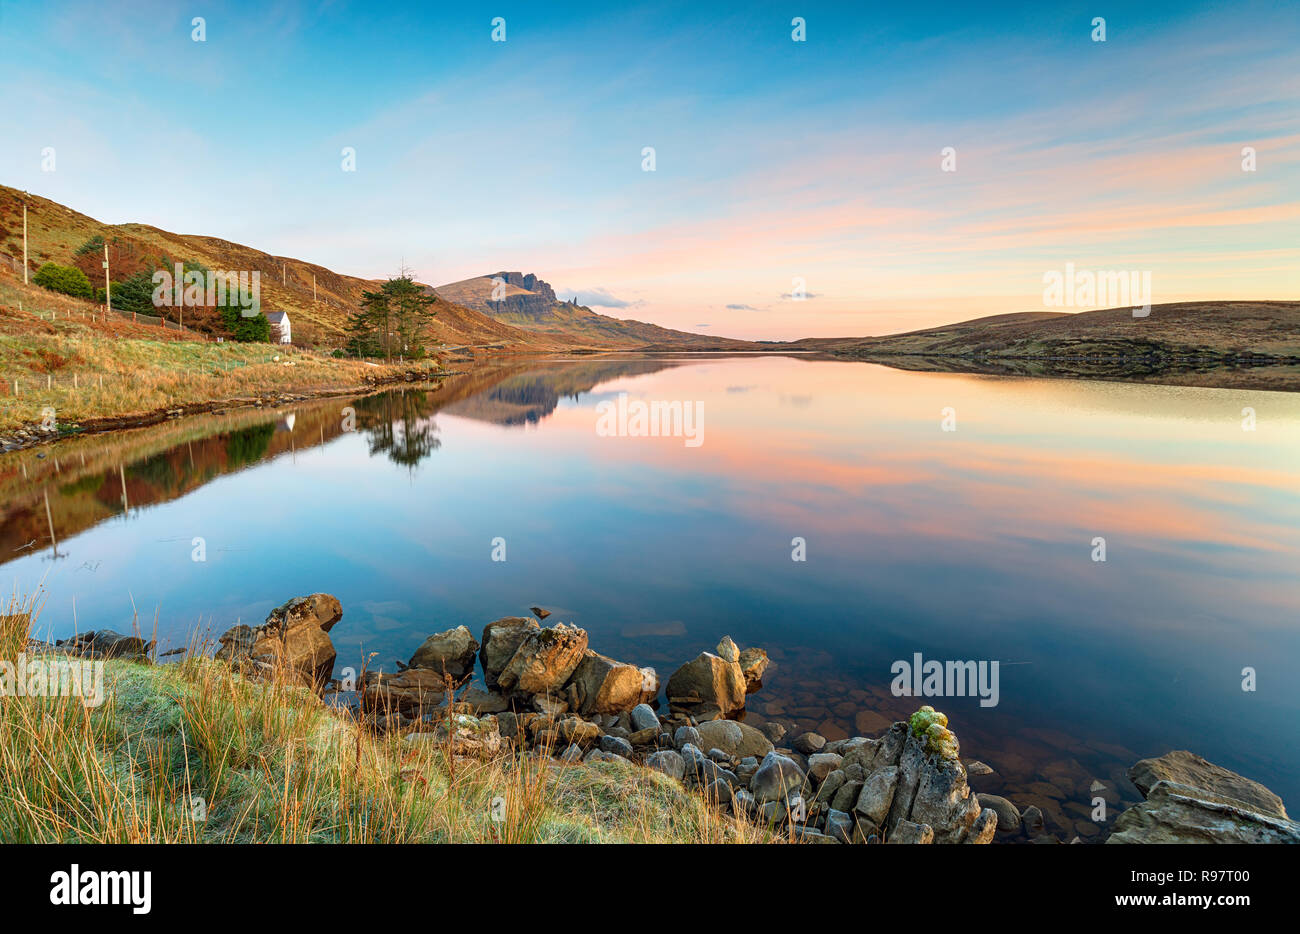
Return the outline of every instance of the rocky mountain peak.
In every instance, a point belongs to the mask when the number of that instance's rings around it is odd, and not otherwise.
[[[500,278],[508,284],[535,293],[549,302],[553,302],[557,300],[552,286],[532,273],[526,274],[516,271],[502,271],[488,275],[488,278],[493,279]]]

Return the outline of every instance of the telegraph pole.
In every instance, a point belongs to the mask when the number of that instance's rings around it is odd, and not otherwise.
[[[24,198],[23,205],[23,273],[24,285],[28,285],[28,244],[27,221],[27,206]]]
[[[105,280],[106,302],[106,309],[111,312],[111,288],[109,268],[108,242],[105,239],[104,246],[104,257],[103,264]]]

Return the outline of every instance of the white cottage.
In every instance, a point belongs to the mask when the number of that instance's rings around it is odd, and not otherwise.
[[[276,341],[274,334],[278,333],[278,344],[291,344],[291,324],[286,311],[268,311],[264,313],[272,328],[272,341]]]

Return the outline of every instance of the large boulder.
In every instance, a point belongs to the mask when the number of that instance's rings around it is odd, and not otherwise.
[[[595,713],[612,714],[630,711],[644,700],[657,694],[657,681],[653,669],[642,669],[630,664],[619,662],[588,649],[575,669],[569,681],[577,711],[585,716]]]
[[[461,625],[453,629],[428,636],[413,655],[408,664],[410,668],[431,669],[440,673],[444,672],[455,680],[460,681],[472,675],[479,644],[465,626]]]
[[[898,782],[899,770],[894,765],[879,770],[868,777],[864,783],[855,805],[855,810],[860,824],[865,824],[867,832],[877,832],[882,824],[891,807]]]
[[[1290,820],[1280,798],[1264,786],[1186,751],[1174,751],[1162,757],[1138,761],[1129,771],[1130,778],[1147,799],[1120,814],[1106,843],[1300,843],[1300,824]]]
[[[935,829],[935,843],[958,843],[963,841],[983,810],[976,795],[970,792],[964,768],[957,759],[927,755],[921,770],[909,817],[913,822],[927,824]],[[990,810],[993,822],[996,828],[996,813]]]
[[[635,706],[630,713],[630,720],[633,731],[639,731],[659,728],[659,720],[653,708],[647,703],[642,703]]]
[[[363,710],[376,715],[381,715],[398,712],[410,717],[418,717],[442,703],[446,692],[446,682],[441,672],[425,668],[411,668],[398,674],[368,671],[363,675],[360,687],[360,697]]]
[[[700,748],[705,749],[718,748],[736,760],[750,757],[761,759],[773,750],[773,745],[758,729],[738,721],[724,720],[710,720],[701,722],[696,728]]]
[[[293,598],[270,612],[265,621],[265,626],[286,630],[305,625],[313,625],[327,633],[341,618],[343,613],[340,601],[332,595],[325,593],[316,593],[306,596]]]
[[[997,817],[997,829],[1006,832],[1012,832],[1019,831],[1022,825],[1021,815],[1014,803],[1004,797],[993,794],[979,793],[977,797],[982,807],[993,810]]]
[[[558,694],[585,656],[588,642],[587,632],[579,628],[561,623],[553,627],[529,631],[520,642],[515,652],[499,674],[497,681],[499,688],[508,693],[536,695]]]
[[[685,763],[683,757],[678,753],[672,750],[658,750],[645,758],[645,767],[657,770],[674,779],[681,780],[685,774]]]
[[[485,684],[490,688],[496,687],[499,674],[511,660],[523,639],[531,632],[540,629],[538,621],[532,618],[520,617],[506,617],[488,623],[483,630],[480,653],[480,660],[483,668]]]
[[[769,659],[765,650],[757,647],[751,647],[740,651],[738,660],[746,686],[747,693],[753,693],[762,687],[762,679],[769,665]]]
[[[107,629],[78,634],[67,640],[60,640],[55,644],[71,654],[94,658],[121,658],[136,661],[148,661],[147,654],[154,645],[137,636],[129,636]]]
[[[772,750],[765,756],[750,782],[749,790],[758,802],[784,801],[789,793],[802,787],[806,778],[798,765],[791,759]]]
[[[727,661],[714,653],[702,652],[699,656],[683,665],[669,678],[666,690],[670,711],[685,713],[700,720],[706,720],[729,716],[745,709],[746,685],[740,663]]]
[[[857,790],[847,781],[836,792],[831,804],[838,810],[852,810],[861,838],[877,833],[889,842],[988,843],[997,829],[998,814],[990,808],[984,808],[968,786],[966,770],[958,757],[957,739],[947,727],[947,717],[929,707],[922,707],[906,722],[896,722],[879,740],[856,743],[846,749],[840,768],[844,770],[861,769],[864,777]]]
[[[403,739],[406,745],[412,747],[432,745],[445,750],[448,746],[453,755],[481,758],[488,758],[501,751],[502,743],[498,722],[495,716],[477,717],[461,714],[454,715],[448,720],[437,720],[432,731],[409,734]]]
[[[1174,750],[1160,757],[1140,760],[1128,772],[1129,778],[1144,796],[1148,795],[1158,782],[1163,781],[1208,791],[1221,798],[1233,799],[1252,811],[1286,820],[1288,816],[1281,798],[1263,785],[1228,769],[1209,762],[1200,756],[1185,750]]]
[[[317,687],[323,686],[331,677],[337,653],[327,633],[342,616],[341,603],[330,594],[317,593],[293,599],[272,610],[263,625],[254,629],[242,625],[233,627],[220,638],[216,658],[229,661],[255,673],[267,673],[278,670],[284,670]]]

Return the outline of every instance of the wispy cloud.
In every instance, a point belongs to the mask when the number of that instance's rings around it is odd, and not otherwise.
[[[1089,42],[1086,17],[973,10],[810,13],[807,44],[792,43],[779,18],[723,13],[704,19],[665,15],[653,5],[601,12],[563,7],[509,16],[509,42],[491,43],[488,6],[450,23],[399,4],[377,11],[277,3],[269,30],[250,4],[207,13],[206,44],[190,41],[189,14],[137,5],[6,6],[0,58],[15,65],[0,76],[9,136],[0,151],[0,178],[97,217],[223,237],[366,277],[387,274],[403,259],[432,281],[456,281],[495,267],[533,271],[552,282],[601,284],[559,294],[672,327],[696,328],[705,315],[718,333],[765,338],[882,333],[1040,305],[1042,272],[1070,261],[1092,268],[1151,268],[1160,298],[1291,298],[1300,288],[1300,140],[1293,120],[1300,97],[1300,24],[1282,5],[1242,2],[1228,18],[1120,2],[1110,12],[1107,44]],[[40,172],[40,150],[57,148],[59,171]],[[812,303],[790,301],[794,278],[805,280]],[[357,149],[357,172],[340,170],[342,147]],[[1243,146],[1257,150],[1257,171],[1240,170]],[[941,172],[941,149],[956,149],[956,172]],[[657,171],[641,171],[644,146],[656,148]],[[775,296],[770,304],[737,302],[736,295]],[[114,113],[108,124],[85,115]]]
[[[625,300],[614,296],[607,291],[599,288],[587,289],[576,289],[569,288],[557,291],[559,298],[575,297],[579,305],[609,308],[626,308],[644,304],[642,300]]]

